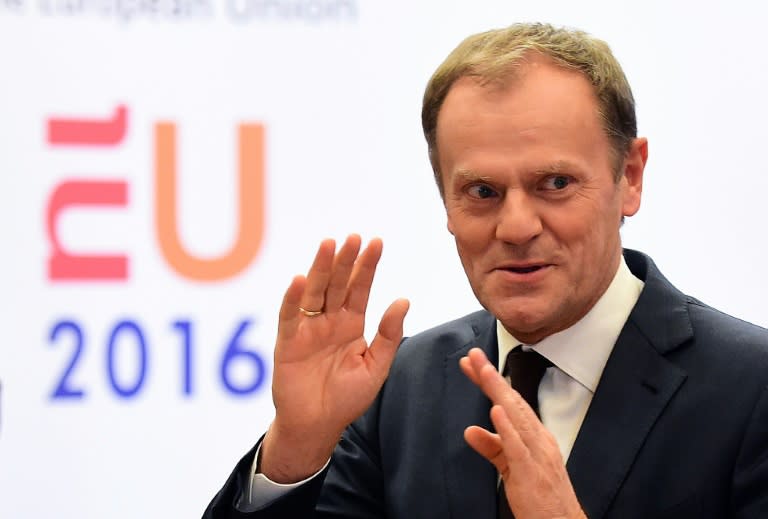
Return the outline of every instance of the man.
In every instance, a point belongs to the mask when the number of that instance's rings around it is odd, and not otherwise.
[[[768,518],[768,332],[713,310],[674,289],[644,254],[621,249],[619,230],[624,218],[639,210],[648,147],[646,139],[637,137],[633,97],[622,71],[605,44],[583,33],[532,23],[480,34],[466,39],[437,70],[426,89],[422,118],[434,172],[462,263],[482,310],[400,342],[408,301],[396,300],[386,311],[370,347],[362,336],[368,294],[383,244],[375,239],[360,253],[360,237],[350,236],[337,253],[333,241],[323,241],[308,275],[294,278],[281,307],[272,389],[277,414],[264,439],[243,460],[207,510],[206,517],[448,517],[495,518],[511,511],[516,518]],[[533,368],[502,377],[524,357],[539,359],[543,376],[525,400],[515,389]]]

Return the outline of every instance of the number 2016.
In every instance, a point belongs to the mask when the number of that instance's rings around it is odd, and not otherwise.
[[[147,341],[140,325],[132,320],[121,320],[112,327],[106,345],[106,372],[109,385],[116,396],[127,399],[134,397],[142,390],[148,369],[148,354]],[[241,320],[227,342],[219,361],[219,375],[220,381],[228,393],[238,396],[245,396],[256,392],[262,387],[266,377],[266,365],[261,355],[243,345],[243,336],[252,322],[248,319]],[[64,335],[70,335],[74,341],[74,348],[50,395],[50,399],[83,399],[87,391],[81,386],[77,386],[72,379],[85,348],[85,336],[79,323],[73,320],[60,320],[51,328],[49,339],[52,346]],[[177,331],[181,338],[181,391],[185,398],[194,394],[194,344],[193,323],[188,320],[177,320],[172,323],[173,329]],[[116,358],[118,344],[126,348],[127,344],[118,342],[122,337],[131,336],[133,340],[137,369],[130,381],[118,377]],[[250,367],[248,380],[236,380],[232,372],[238,364]]]

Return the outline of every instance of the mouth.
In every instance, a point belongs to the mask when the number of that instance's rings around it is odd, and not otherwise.
[[[545,267],[545,265],[530,265],[532,266],[509,267],[505,267],[501,269],[503,270],[520,274],[525,274],[535,272]]]
[[[506,277],[511,281],[530,282],[543,278],[553,265],[545,262],[537,263],[527,263],[507,264],[500,265],[496,267],[495,271],[506,273]]]

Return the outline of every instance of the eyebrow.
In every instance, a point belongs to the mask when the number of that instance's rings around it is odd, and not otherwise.
[[[492,182],[492,177],[485,175],[481,175],[471,170],[461,169],[454,172],[454,176],[464,181],[477,181]]]
[[[528,171],[537,175],[543,175],[558,174],[570,171],[578,170],[576,164],[567,160],[560,159],[541,167],[534,168]],[[494,177],[480,174],[472,170],[466,169],[459,169],[454,172],[455,178],[465,182],[493,182]]]
[[[543,168],[537,169],[535,171],[540,173],[547,174],[553,174],[562,173],[566,171],[577,169],[574,163],[564,160],[558,160]]]

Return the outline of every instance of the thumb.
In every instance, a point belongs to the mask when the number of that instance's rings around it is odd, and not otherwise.
[[[389,371],[390,367],[403,336],[403,323],[409,308],[409,301],[405,299],[398,299],[391,304],[384,313],[380,322],[377,333],[365,355],[369,370],[378,382],[383,382]]]
[[[464,433],[465,440],[470,447],[487,460],[492,463],[500,474],[505,474],[507,463],[503,450],[499,435],[478,426],[469,426]]]

